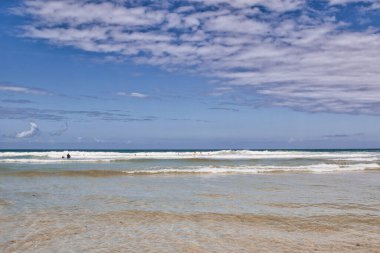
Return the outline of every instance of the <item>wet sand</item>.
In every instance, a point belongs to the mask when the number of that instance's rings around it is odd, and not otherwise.
[[[234,175],[203,176],[181,175],[104,177],[61,175],[57,176],[17,175],[0,177],[0,251],[5,253],[12,252],[379,252],[380,246],[380,174],[375,172],[363,172],[361,173],[329,174]]]
[[[157,212],[135,211],[110,212],[98,214],[84,213],[73,210],[47,210],[43,212],[30,213],[20,216],[3,216],[0,220],[3,228],[14,233],[5,236],[6,240],[0,245],[4,252],[67,252],[71,249],[76,252],[249,252],[379,252],[380,244],[380,217],[373,217],[346,215],[306,217],[308,218],[245,214],[237,215],[208,213],[184,214]]]

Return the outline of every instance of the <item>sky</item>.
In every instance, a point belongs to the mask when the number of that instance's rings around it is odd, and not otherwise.
[[[219,149],[380,148],[380,0],[163,0],[159,1],[137,0],[0,0],[0,149],[77,149]]]

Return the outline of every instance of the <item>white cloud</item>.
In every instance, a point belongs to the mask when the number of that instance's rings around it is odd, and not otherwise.
[[[218,88],[214,88],[212,92],[209,93],[209,95],[214,96],[219,96],[227,94],[233,91],[234,90],[230,87],[216,87]]]
[[[141,98],[145,98],[149,97],[145,94],[134,92],[132,93],[130,93],[131,98],[132,97]]]
[[[350,3],[372,3],[379,2],[379,0],[328,0],[330,5],[342,5]]]
[[[261,34],[265,33],[269,31],[269,25],[261,22],[253,21],[255,20],[250,20],[243,16],[239,15],[222,15],[224,16],[219,16],[209,20],[205,25],[206,29],[212,31],[222,32],[241,33],[245,34],[249,33],[256,34]]]
[[[20,86],[10,85],[0,84],[0,91],[10,92],[21,93],[29,94],[42,95],[50,95],[51,93],[47,91],[40,89],[24,87]]]
[[[212,5],[229,5],[235,8],[247,8],[257,6],[261,6],[269,9],[270,10],[278,12],[284,12],[296,10],[300,8],[305,4],[305,0],[192,0],[195,2],[201,2],[205,4]]]
[[[21,14],[27,14],[43,18],[43,22],[47,22],[50,24],[60,24],[63,22],[72,25],[80,25],[97,23],[98,24],[133,26],[141,26],[152,25],[160,23],[165,15],[161,12],[157,12],[151,9],[140,6],[128,8],[116,2],[101,2],[93,3],[86,1],[67,0],[63,1],[52,0],[48,1],[34,0],[24,1],[24,8],[18,9],[16,11]]]
[[[146,98],[150,96],[147,95],[142,93],[134,92],[129,93],[125,92],[117,92],[116,95],[122,96],[126,96],[138,98]]]
[[[370,7],[380,1],[332,0],[325,2],[327,11],[323,12],[314,9],[303,0],[193,0],[181,1],[182,6],[173,6],[169,0],[143,6],[143,1],[108,1],[107,3],[78,0],[57,1],[25,0],[23,6],[16,11],[33,19],[29,26],[24,26],[24,36],[34,38],[43,39],[53,44],[70,46],[87,51],[104,53],[106,57],[117,57],[143,64],[155,65],[165,69],[187,71],[207,76],[221,83],[224,88],[227,84],[235,91],[242,87],[253,95],[261,95],[266,101],[265,105],[283,106],[305,111],[320,112],[357,113],[380,114],[380,32],[376,27],[353,31],[349,23],[336,20],[335,13],[340,5],[351,2],[365,2]],[[145,98],[146,94],[119,92],[118,95]],[[214,95],[227,92],[215,89]]]
[[[30,122],[30,128],[27,130],[20,132],[16,134],[16,138],[25,138],[32,137],[38,134],[39,133],[39,129],[36,123],[32,122]]]

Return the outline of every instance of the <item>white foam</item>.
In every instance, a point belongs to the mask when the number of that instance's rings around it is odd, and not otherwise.
[[[262,151],[240,150],[223,150],[221,151],[184,152],[138,152],[134,153],[118,152],[105,152],[83,151],[71,151],[27,152],[0,152],[0,162],[7,163],[60,163],[69,161],[82,162],[106,162],[141,159],[169,159],[173,160],[188,159],[232,160],[269,159],[321,159],[349,161],[375,161],[380,160],[380,152],[319,152],[297,151]],[[72,158],[71,160],[61,159],[69,152]]]
[[[358,151],[332,152],[290,151],[261,151],[239,150],[224,150],[220,151],[184,152],[141,152],[129,153],[125,152],[85,151],[58,151],[36,152],[0,152],[0,163],[15,164],[55,164],[96,163],[104,163],[117,162],[121,163],[131,161],[127,167],[134,166],[134,161],[141,160],[178,160],[176,167],[168,168],[146,168],[135,170],[125,170],[125,173],[148,173],[152,174],[157,173],[245,173],[249,174],[279,172],[302,171],[316,173],[322,173],[346,171],[356,171],[373,169],[380,170],[380,152],[362,152]],[[218,166],[202,165],[204,160],[219,160]],[[67,153],[71,154],[72,159],[62,159]],[[246,160],[248,161],[239,162],[239,166],[233,163],[234,160]],[[194,159],[199,159],[199,163],[192,163],[190,162]],[[223,165],[223,160],[229,160],[228,165]]]
[[[322,173],[340,172],[351,171],[376,170],[380,170],[380,165],[375,163],[369,164],[341,165],[325,164],[321,164],[306,166],[294,166],[290,167],[282,166],[241,166],[233,167],[229,166],[209,167],[193,167],[171,168],[153,168],[146,170],[128,170],[123,172],[127,174],[154,174],[187,173],[195,173],[220,174],[254,174],[263,173],[286,172],[299,172]]]

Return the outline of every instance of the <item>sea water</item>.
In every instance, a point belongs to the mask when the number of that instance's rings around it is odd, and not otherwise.
[[[0,173],[7,173],[27,171],[57,172],[81,170],[83,174],[85,170],[100,170],[104,172],[109,171],[110,173],[121,172],[128,174],[141,173],[240,173],[246,174],[284,172],[311,172],[316,173],[373,170],[380,170],[380,150],[288,150],[269,151],[265,150],[222,150],[162,151],[127,151],[123,150],[97,151],[12,151],[0,151]],[[65,159],[69,152],[72,159]]]
[[[26,150],[22,151],[2,150],[0,157],[0,251],[7,252],[215,252],[303,252],[307,251],[374,252],[380,247],[380,150],[175,150],[171,151],[153,150],[128,151],[120,150],[99,151],[89,150]],[[62,159],[69,152],[72,159]]]

